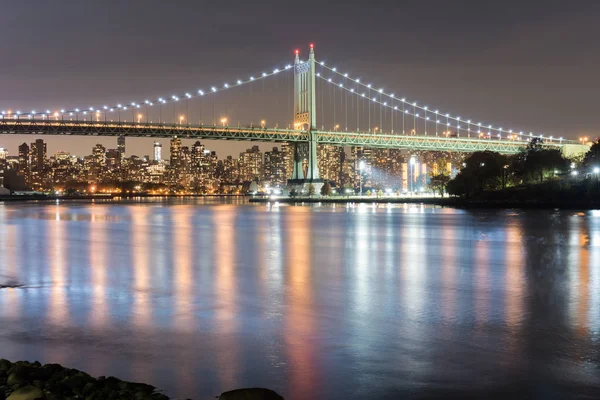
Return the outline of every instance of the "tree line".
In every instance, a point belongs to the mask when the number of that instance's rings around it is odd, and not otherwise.
[[[446,175],[434,175],[430,181],[430,187],[441,194],[446,190],[450,195],[468,197],[484,192],[496,191],[523,185],[540,184],[550,180],[555,180],[565,176],[573,177],[577,176],[581,178],[597,176],[600,166],[600,140],[593,144],[588,152],[582,157],[569,159],[565,157],[559,149],[554,149],[543,146],[543,140],[535,137],[522,151],[514,155],[504,155],[490,151],[475,152],[465,159],[459,173],[452,179]]]

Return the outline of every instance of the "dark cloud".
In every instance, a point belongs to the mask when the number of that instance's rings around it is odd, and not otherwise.
[[[0,109],[25,109],[106,103],[142,98],[212,83],[290,61],[292,49],[316,42],[318,56],[352,73],[371,78],[377,84],[418,101],[475,119],[512,125],[559,136],[575,137],[581,134],[594,134],[598,123],[596,108],[599,85],[597,65],[600,61],[596,43],[600,37],[600,2],[583,0],[565,1],[540,0],[492,2],[486,1],[305,1],[301,2],[203,1],[147,1],[143,0],[86,2],[69,0],[56,1],[10,0],[0,4]],[[50,139],[50,152],[63,148],[79,153],[87,153],[93,144],[89,139],[81,138],[68,142]],[[215,142],[212,146],[223,154],[245,148],[247,143],[232,145]],[[13,154],[19,141],[34,139],[11,137],[0,140]],[[136,140],[133,151],[140,154],[149,153],[150,144]]]

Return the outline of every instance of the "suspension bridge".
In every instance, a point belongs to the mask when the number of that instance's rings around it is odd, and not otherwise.
[[[533,137],[544,138],[544,146],[559,149],[568,155],[586,152],[589,147],[577,141],[509,129],[443,112],[385,91],[315,59],[314,49],[311,44],[308,59],[302,61],[297,50],[292,64],[226,83],[177,95],[135,102],[68,109],[23,112],[3,109],[0,114],[0,134],[70,135],[208,139],[293,143],[295,151],[292,183],[302,184],[320,182],[317,164],[317,146],[321,144],[437,151],[470,152],[488,150],[506,154],[518,153]],[[266,120],[247,115],[240,119],[247,123],[234,123],[235,117],[249,112],[264,115],[269,112],[291,116],[289,124],[267,126]],[[306,160],[309,167],[305,170],[302,163]],[[255,110],[262,105],[263,110]]]

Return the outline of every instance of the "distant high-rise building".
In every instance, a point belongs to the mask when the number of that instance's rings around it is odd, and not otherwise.
[[[60,162],[61,161],[69,161],[71,157],[70,153],[62,151],[59,151],[55,153],[55,159]]]
[[[105,154],[106,154],[105,161],[106,159],[106,165],[109,169],[113,169],[118,168],[121,163],[121,157],[122,153],[117,149],[111,149],[107,150]]]
[[[170,142],[170,165],[173,169],[178,167],[180,163],[181,149],[182,143],[180,138],[174,137]]]
[[[159,162],[159,164],[162,160],[162,144],[158,142],[154,142],[154,161]]]
[[[281,143],[281,151],[283,155],[285,163],[285,175],[286,179],[291,178],[293,173],[294,151],[293,145],[288,142]]]
[[[231,156],[227,156],[225,160],[223,160],[223,169],[221,178],[222,182],[229,184],[234,184],[239,183],[239,178],[240,174],[239,167],[239,161]]]
[[[179,184],[181,175],[182,159],[182,142],[180,138],[174,137],[170,142],[170,150],[169,173],[169,181],[170,185],[175,186]]]
[[[121,135],[117,137],[117,150],[120,154],[121,155],[121,159],[124,158],[126,150],[126,140],[125,136]]]
[[[243,181],[247,181],[260,180],[263,175],[263,159],[262,154],[258,146],[255,145],[251,148],[240,154],[239,160],[240,170],[240,179]]]
[[[30,148],[31,160],[31,169],[39,174],[43,171],[45,166],[47,155],[47,146],[42,139],[38,139],[33,143],[32,143]]]
[[[7,156],[8,156],[8,152],[5,148],[1,147],[0,148],[0,161],[2,161],[6,160]]]
[[[276,147],[273,147],[273,151],[268,151],[264,153],[264,160],[265,180],[269,182],[273,185],[282,186],[287,182],[286,167],[286,161],[285,154]]]
[[[353,146],[351,149],[351,154],[354,161],[354,168],[356,172],[355,179],[355,187],[359,187],[359,180],[362,179],[362,186],[372,186],[372,178],[371,174],[372,170],[372,149],[369,148]]]
[[[104,167],[106,164],[106,149],[102,144],[97,144],[93,147],[92,151],[92,155],[93,163],[95,167]]]
[[[339,146],[327,145],[320,145],[317,149],[318,164],[320,177],[325,180],[333,182],[339,185],[341,184],[342,176],[342,165],[344,148]]]
[[[26,181],[29,174],[30,156],[29,151],[29,147],[25,142],[18,147],[19,155],[19,171],[26,177]]]

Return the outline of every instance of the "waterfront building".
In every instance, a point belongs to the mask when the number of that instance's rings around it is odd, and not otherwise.
[[[240,181],[256,181],[261,180],[264,174],[263,166],[264,168],[262,153],[257,145],[256,145],[251,148],[240,154],[239,158],[240,174]]]
[[[286,184],[287,180],[286,170],[287,166],[286,153],[280,151],[278,147],[273,147],[272,151],[268,151],[264,153],[264,180],[268,182],[273,186],[283,187]]]

